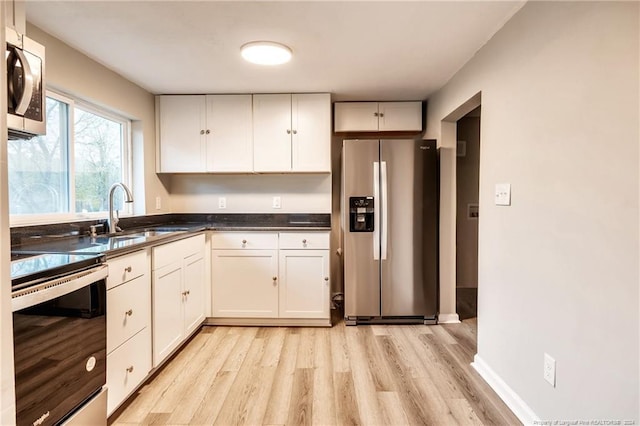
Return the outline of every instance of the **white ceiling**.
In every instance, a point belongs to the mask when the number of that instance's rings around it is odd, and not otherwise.
[[[28,21],[153,93],[158,94],[304,92],[332,92],[334,100],[423,100],[444,85],[505,22],[523,5],[525,1],[299,1],[295,2],[191,1],[83,1],[27,0],[26,13]],[[277,67],[264,67],[243,62],[239,51],[240,45],[253,40],[269,40],[284,43],[293,49],[294,57],[290,63]]]

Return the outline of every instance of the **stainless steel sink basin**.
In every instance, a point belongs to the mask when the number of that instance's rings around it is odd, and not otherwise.
[[[128,233],[120,235],[112,235],[106,236],[112,240],[126,240],[140,238],[148,238],[164,236],[170,234],[178,232],[183,232],[182,230],[172,229],[153,229],[137,232]]]

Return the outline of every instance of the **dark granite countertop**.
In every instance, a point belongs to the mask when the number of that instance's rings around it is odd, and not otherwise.
[[[106,229],[106,221],[102,220],[22,227],[11,228],[11,243],[12,253],[71,253],[104,254],[108,257],[124,254],[138,249],[187,237],[195,233],[207,230],[222,231],[329,231],[331,227],[329,214],[201,214],[171,214],[163,215],[122,218],[119,224],[125,231],[116,235],[100,233],[93,237],[89,235],[89,227],[93,225]]]

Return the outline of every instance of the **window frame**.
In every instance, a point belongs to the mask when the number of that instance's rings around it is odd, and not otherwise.
[[[9,214],[10,226],[35,225],[50,223],[61,223],[106,218],[109,212],[105,211],[84,213],[75,211],[76,194],[75,187],[75,111],[77,107],[85,111],[115,122],[121,125],[122,172],[121,182],[125,183],[129,188],[133,190],[131,183],[132,175],[132,137],[131,133],[132,123],[131,119],[114,111],[82,99],[71,96],[57,90],[48,88],[45,96],[68,105],[67,123],[68,143],[67,151],[68,173],[68,187],[69,207],[71,211],[63,213],[19,214]],[[131,204],[125,202],[125,209],[120,211],[120,216],[125,217],[133,215]]]

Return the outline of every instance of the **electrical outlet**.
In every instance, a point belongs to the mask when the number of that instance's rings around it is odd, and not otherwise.
[[[161,196],[156,196],[155,202],[155,206],[156,210],[161,210],[162,206]]]
[[[506,183],[507,184],[495,184],[495,205],[510,206],[511,204],[511,189],[510,184]]]
[[[545,353],[544,356],[544,368],[543,375],[545,380],[549,383],[555,388],[556,386],[556,360],[549,355]]]
[[[218,208],[221,209],[226,209],[226,197],[219,197],[218,200]]]
[[[275,209],[280,209],[281,207],[281,197],[277,196],[273,197],[272,207]]]

